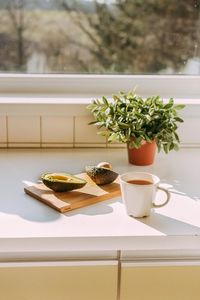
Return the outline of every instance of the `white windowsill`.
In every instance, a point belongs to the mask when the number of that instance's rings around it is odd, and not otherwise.
[[[18,74],[0,74],[0,95],[5,96],[21,94],[30,94],[43,95],[53,95],[57,97],[58,94],[61,97],[71,95],[86,98],[91,95],[93,97],[97,95],[111,96],[113,93],[117,93],[120,91],[128,91],[136,88],[137,93],[143,96],[159,95],[164,98],[173,97],[173,98],[188,99],[188,98],[197,99],[200,95],[199,91],[200,81],[200,76],[186,76],[170,75],[166,76],[160,75],[96,75],[92,74],[88,75],[77,74],[59,75],[55,74],[47,75],[34,75],[26,74],[22,75]]]
[[[17,96],[8,96],[10,97],[4,96],[0,96],[0,104],[80,104],[89,104],[94,97],[91,96],[85,97],[71,95],[65,96],[58,95],[57,97],[56,95],[50,96],[38,96],[26,95],[19,95],[21,96],[15,95]]]
[[[97,98],[101,98],[101,94],[100,96],[95,95],[90,95],[81,97],[81,95],[49,95],[37,95],[39,96],[33,95],[35,96],[28,94],[22,95],[8,96],[6,95],[2,96],[1,94],[0,99],[0,104],[72,104],[85,105],[90,104],[92,100]],[[200,98],[191,98],[187,97],[189,98],[173,98],[175,102],[175,103],[179,104],[192,105],[200,105]],[[169,98],[163,98],[164,101],[168,101]],[[108,97],[108,101],[109,100],[113,99],[110,97]]]

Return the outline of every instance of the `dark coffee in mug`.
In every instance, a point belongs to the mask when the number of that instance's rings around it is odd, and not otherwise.
[[[128,180],[127,183],[139,185],[149,185],[154,183],[152,182],[147,180],[139,179],[134,179],[132,180]]]

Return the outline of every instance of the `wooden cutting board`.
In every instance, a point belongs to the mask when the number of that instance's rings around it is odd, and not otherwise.
[[[99,186],[94,183],[86,173],[76,174],[75,176],[85,179],[87,183],[83,188],[67,192],[55,192],[45,186],[43,183],[37,184],[24,188],[24,191],[31,196],[40,201],[62,213],[93,204],[99,202],[112,198],[119,196],[121,194],[120,189],[118,178],[111,184],[103,185]]]

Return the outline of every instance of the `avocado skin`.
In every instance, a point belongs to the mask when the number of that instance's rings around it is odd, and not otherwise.
[[[59,173],[61,174],[73,179],[74,179],[74,182],[64,182],[66,181],[48,179],[48,176],[51,176],[52,173],[46,173],[41,176],[41,177],[43,184],[49,188],[56,192],[64,192],[71,191],[77,189],[79,189],[86,185],[86,183],[88,182],[81,178],[79,178],[70,174],[64,173]]]
[[[118,177],[118,173],[115,172],[109,169],[101,167],[93,166],[87,166],[85,169],[88,176],[98,185],[102,185],[111,183]]]

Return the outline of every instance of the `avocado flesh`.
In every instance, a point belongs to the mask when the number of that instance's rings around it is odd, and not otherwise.
[[[75,189],[79,189],[81,188],[87,183],[86,180],[80,178],[66,173],[46,173],[48,174],[43,174],[41,177],[43,183],[49,188],[56,192],[65,192],[70,191]]]
[[[103,167],[91,166],[87,166],[85,169],[88,176],[98,185],[102,185],[111,183],[118,177],[118,173],[115,172],[109,169]]]

